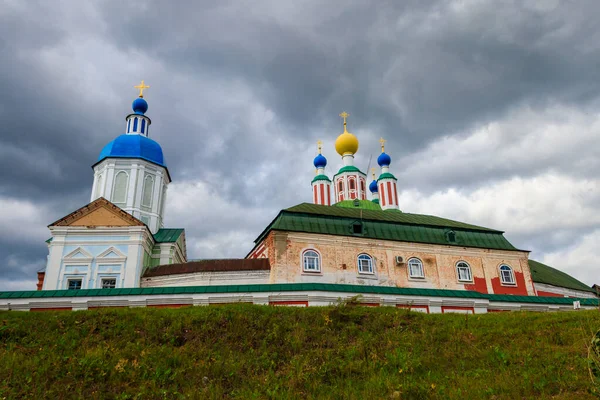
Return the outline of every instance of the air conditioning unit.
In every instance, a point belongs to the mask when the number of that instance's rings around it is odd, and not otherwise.
[[[404,264],[404,260],[402,256],[396,256],[395,259],[396,265],[400,265]]]

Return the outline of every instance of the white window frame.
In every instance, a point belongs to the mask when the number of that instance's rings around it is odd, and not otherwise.
[[[113,191],[112,189],[111,200],[114,204],[126,204],[127,202],[128,191],[129,185],[129,174],[127,171],[123,170],[118,170],[114,176]],[[115,197],[117,187],[118,179],[120,174],[124,174],[126,178],[125,185],[124,193],[124,197],[123,201],[118,201],[121,199],[116,199]]]
[[[472,270],[469,264],[465,261],[460,260],[462,261],[457,262],[455,267],[457,275],[458,281],[461,282],[471,282],[473,281],[473,277]],[[468,273],[468,279],[462,278],[461,279],[461,274],[460,270],[462,269]],[[461,264],[465,264],[462,267]]]
[[[501,264],[499,267],[499,273],[501,284],[506,285],[516,285],[516,280],[513,268],[506,264]],[[503,272],[508,272],[508,276],[509,280],[506,280]]]
[[[321,254],[316,250],[311,248],[303,251],[302,254],[302,266],[303,272],[310,273],[321,273]],[[307,268],[308,264],[307,263],[308,260],[316,260],[316,268]],[[306,253],[314,253],[314,255],[309,255]]]
[[[365,274],[374,275],[375,271],[374,270],[374,266],[373,259],[370,255],[365,253],[362,253],[357,256],[357,263],[358,273],[361,274]],[[366,261],[367,263],[367,270],[365,271],[361,262],[362,261]]]
[[[407,266],[408,264],[408,270],[409,278],[418,279],[423,279],[425,278],[424,269],[422,261],[419,258],[413,257],[408,260]],[[414,274],[413,267],[413,266],[417,265],[420,271],[420,273],[418,274]]]
[[[146,173],[144,179],[142,187],[142,200],[141,204],[143,207],[152,208],[152,203],[154,192],[154,187],[155,181],[154,176]],[[148,203],[145,202],[146,198],[148,198]],[[146,182],[150,182],[148,187]]]

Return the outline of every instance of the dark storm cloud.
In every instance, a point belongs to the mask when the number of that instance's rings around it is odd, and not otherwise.
[[[353,126],[370,128],[387,137],[389,150],[400,157],[423,147],[427,142],[444,135],[461,132],[497,117],[515,106],[526,104],[542,106],[549,101],[585,105],[598,91],[598,53],[590,50],[597,39],[595,23],[589,11],[595,4],[575,8],[565,3],[538,10],[525,2],[477,5],[462,13],[440,3],[425,3],[413,8],[386,3],[373,8],[372,4],[322,4],[308,7],[315,14],[337,8],[338,14],[317,23],[306,21],[287,25],[278,16],[262,14],[224,2],[198,7],[158,3],[143,13],[135,12],[137,5],[132,4],[115,17],[116,7],[108,3],[103,14],[114,42],[123,47],[143,49],[163,62],[169,71],[179,71],[192,77],[199,73],[220,77],[226,76],[244,80],[259,100],[272,109],[287,127],[299,127],[300,137],[307,143],[306,131],[319,130],[334,137],[339,128],[337,116],[341,108],[351,110]],[[254,155],[241,160],[227,158],[227,166],[238,170],[267,156],[257,144],[254,136],[245,134],[240,124],[240,132],[225,148],[235,150],[234,146],[254,150]],[[223,165],[222,154],[205,154],[204,160],[212,165]],[[494,179],[494,172],[481,171],[481,179]],[[193,150],[178,149],[188,161]],[[434,18],[435,13],[444,13],[444,17]],[[299,6],[288,13],[301,12]],[[211,139],[200,133],[196,138]],[[203,101],[211,101],[209,92]]]
[[[402,2],[359,2],[247,3],[219,1],[189,2],[108,1],[94,4],[45,2],[7,4],[0,13],[0,139],[0,195],[43,205],[49,214],[39,224],[43,226],[88,202],[93,164],[102,146],[123,131],[123,120],[136,93],[129,87],[142,78],[150,83],[148,115],[153,119],[150,136],[161,143],[174,182],[204,181],[230,203],[276,210],[308,198],[315,139],[325,140],[332,173],[339,159],[330,146],[341,128],[338,113],[343,110],[351,112],[350,129],[363,140],[369,131],[371,142],[362,141],[357,163],[364,169],[370,154],[377,154],[379,135],[388,139],[387,146],[399,170],[411,162],[410,156],[447,135],[465,136],[476,127],[506,116],[519,107],[541,108],[554,103],[597,112],[600,62],[596,2],[544,2],[462,3],[424,1]],[[453,186],[469,189],[511,176],[532,176],[551,167],[564,174],[585,174],[594,163],[578,167],[566,157],[548,157],[543,160],[486,168],[446,168],[438,174],[403,176],[403,186],[431,192]],[[0,238],[0,259],[13,255],[32,261],[46,249],[31,244],[29,255]],[[104,83],[90,88],[81,83],[87,74],[97,75]],[[236,221],[229,221],[219,230],[234,229]],[[194,231],[199,239],[208,235],[202,228]],[[8,273],[5,264],[0,266],[0,277]],[[543,240],[534,238],[535,245],[543,247]],[[273,214],[257,219],[267,223]],[[546,248],[563,243],[553,240]]]

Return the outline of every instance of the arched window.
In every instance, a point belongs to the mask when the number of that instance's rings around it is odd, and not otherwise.
[[[349,188],[350,190],[354,190],[355,188],[355,183],[354,179],[350,179],[349,182]]]
[[[145,129],[146,122],[145,119],[142,119],[141,124],[141,133],[144,133]]]
[[[131,118],[130,120],[129,118],[127,125],[127,133],[131,133],[130,132]]]
[[[313,250],[307,250],[303,252],[303,272],[320,272],[320,254]]]
[[[117,173],[114,181],[114,185],[112,197],[112,202],[116,204],[122,204],[126,202],[127,191],[128,181],[128,175],[125,171],[121,171]]]
[[[154,178],[150,175],[146,175],[144,179],[143,193],[142,200],[142,206],[147,207],[151,207],[152,203],[152,199],[154,182]]]
[[[423,278],[425,277],[424,272],[423,265],[420,259],[416,258],[412,258],[408,260],[408,267],[409,277],[414,278]]]
[[[360,254],[358,257],[358,272],[362,274],[373,274],[374,272],[373,267],[373,263],[372,259],[369,255],[365,254]]]
[[[506,284],[516,284],[515,276],[513,270],[510,266],[504,264],[499,267],[500,273],[501,283]]]
[[[340,181],[338,186],[339,188],[340,193],[342,190],[343,192],[343,183],[344,182]]]
[[[137,116],[134,120],[133,129],[134,133],[135,131],[136,133],[138,124],[138,120]]]
[[[459,281],[472,281],[472,277],[470,265],[463,261],[461,261],[456,264],[457,275]]]
[[[365,189],[365,181],[361,179],[360,184],[361,188],[361,192],[362,190],[364,193]]]

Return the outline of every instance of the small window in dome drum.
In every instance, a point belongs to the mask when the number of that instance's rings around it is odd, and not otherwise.
[[[135,118],[134,120],[133,131],[136,132],[137,130],[138,122],[138,118]]]
[[[143,134],[145,132],[145,128],[146,122],[143,118],[142,120],[141,125],[141,133]]]

